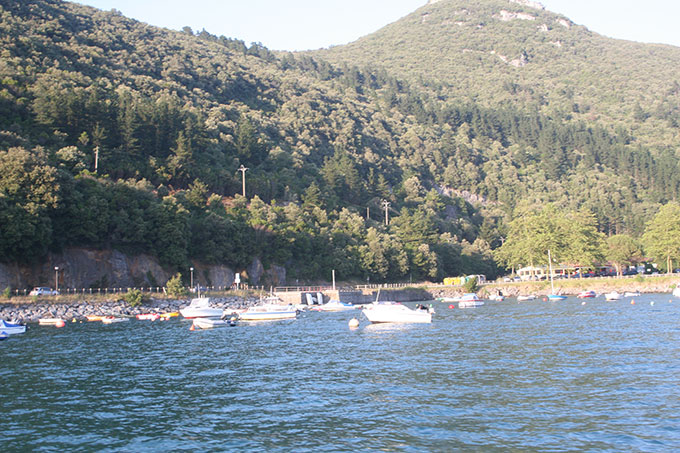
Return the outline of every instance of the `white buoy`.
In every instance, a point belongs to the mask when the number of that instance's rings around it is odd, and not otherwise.
[[[355,328],[359,326],[359,320],[356,318],[352,318],[349,322],[349,327],[351,328]]]
[[[586,305],[586,303],[587,302],[583,301],[582,300],[581,305]]]
[[[654,301],[651,301],[650,304],[652,307],[654,305]]]

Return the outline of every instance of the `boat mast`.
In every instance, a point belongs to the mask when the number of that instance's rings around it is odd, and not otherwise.
[[[551,259],[551,252],[549,248],[548,252],[549,264],[550,279],[551,285],[551,289],[553,295],[555,293],[554,289],[553,274]]]

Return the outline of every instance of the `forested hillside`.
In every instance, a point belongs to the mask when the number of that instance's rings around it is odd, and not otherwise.
[[[677,161],[673,147],[652,147],[638,140],[630,128],[561,117],[509,103],[500,108],[465,97],[432,95],[432,87],[377,67],[331,64],[311,55],[275,54],[262,47],[187,29],[179,32],[155,28],[110,12],[53,0],[0,1],[0,256],[3,261],[38,261],[47,253],[75,245],[157,255],[165,265],[186,270],[191,260],[243,268],[257,256],[265,263],[287,266],[289,278],[301,281],[328,278],[333,268],[341,279],[383,280],[432,279],[464,273],[497,274],[491,249],[499,247],[516,210],[551,202],[566,210],[592,211],[600,232],[639,234],[662,202],[676,198],[678,191]],[[245,166],[246,196],[242,195],[240,166]]]
[[[514,105],[528,111],[539,111],[553,118],[601,124],[613,131],[622,126],[645,146],[677,148],[680,143],[680,78],[677,69],[680,64],[680,48],[668,45],[645,44],[607,38],[572,22],[569,18],[545,10],[540,3],[529,0],[432,0],[406,17],[350,44],[311,53],[336,64],[347,62],[362,65],[378,65],[394,75],[428,87],[434,94],[454,99],[469,99],[486,106]]]

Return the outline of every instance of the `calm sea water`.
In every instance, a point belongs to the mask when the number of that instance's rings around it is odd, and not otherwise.
[[[189,321],[66,324],[66,328],[31,326],[26,334],[0,343],[0,411],[2,418],[0,436],[3,451],[462,451],[678,451],[680,445],[680,300],[667,295],[646,296],[614,302],[571,299],[556,303],[537,301],[518,303],[514,298],[472,309],[449,309],[447,304],[435,303],[437,312],[431,325],[369,325],[361,313],[302,313],[297,320],[260,323],[205,331],[189,331]],[[359,329],[349,329],[348,320],[355,315],[362,321]]]

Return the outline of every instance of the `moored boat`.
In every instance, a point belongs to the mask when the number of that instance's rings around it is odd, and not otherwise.
[[[160,319],[163,320],[167,320],[171,318],[178,317],[179,317],[180,313],[178,312],[166,312],[168,313],[164,313],[160,314]]]
[[[0,319],[0,332],[3,332],[9,335],[25,333],[26,329],[25,325],[17,323],[11,323]]]
[[[139,314],[135,317],[139,320],[149,320],[154,321],[159,319],[161,315],[157,313],[147,313],[143,314]]]
[[[611,301],[620,300],[623,296],[619,293],[617,291],[613,291],[609,293],[607,293],[605,294],[605,298],[607,301]]]
[[[518,295],[517,298],[518,301],[530,301],[536,299],[536,296],[534,295]]]
[[[39,325],[52,325],[63,324],[66,322],[61,318],[40,318],[38,321]]]
[[[239,314],[239,319],[246,321],[274,320],[285,319],[292,319],[296,318],[298,312],[294,306],[290,305],[282,305],[264,304],[251,307],[244,312]]]
[[[354,305],[350,303],[345,303],[335,299],[331,299],[330,301],[324,304],[319,307],[319,311],[333,312],[338,311],[346,311],[355,309]]]
[[[634,291],[636,292],[624,292],[623,298],[624,297],[638,297],[641,295],[639,291]]]
[[[102,318],[101,322],[104,324],[111,324],[116,323],[129,321],[129,318],[110,316],[106,316]]]
[[[594,291],[590,290],[586,291],[584,291],[580,292],[577,296],[579,298],[592,298],[596,297],[596,293]]]
[[[547,298],[548,300],[553,301],[563,300],[567,299],[567,296],[559,294],[551,294],[547,296]]]
[[[190,319],[202,317],[213,317],[217,318],[221,317],[223,313],[223,309],[215,308],[211,307],[209,298],[205,297],[193,298],[189,305],[180,310],[180,314],[185,318]]]
[[[474,292],[465,294],[459,299],[458,304],[459,308],[469,308],[476,307],[484,305],[484,303]]]
[[[381,302],[375,302],[366,306],[363,311],[364,314],[369,321],[373,323],[432,323],[432,313],[427,307],[419,308],[414,310],[400,303],[391,301],[383,301]]]
[[[221,319],[207,318],[193,318],[193,326],[196,328],[205,329],[209,329],[219,327],[233,326],[236,324],[235,321]]]

